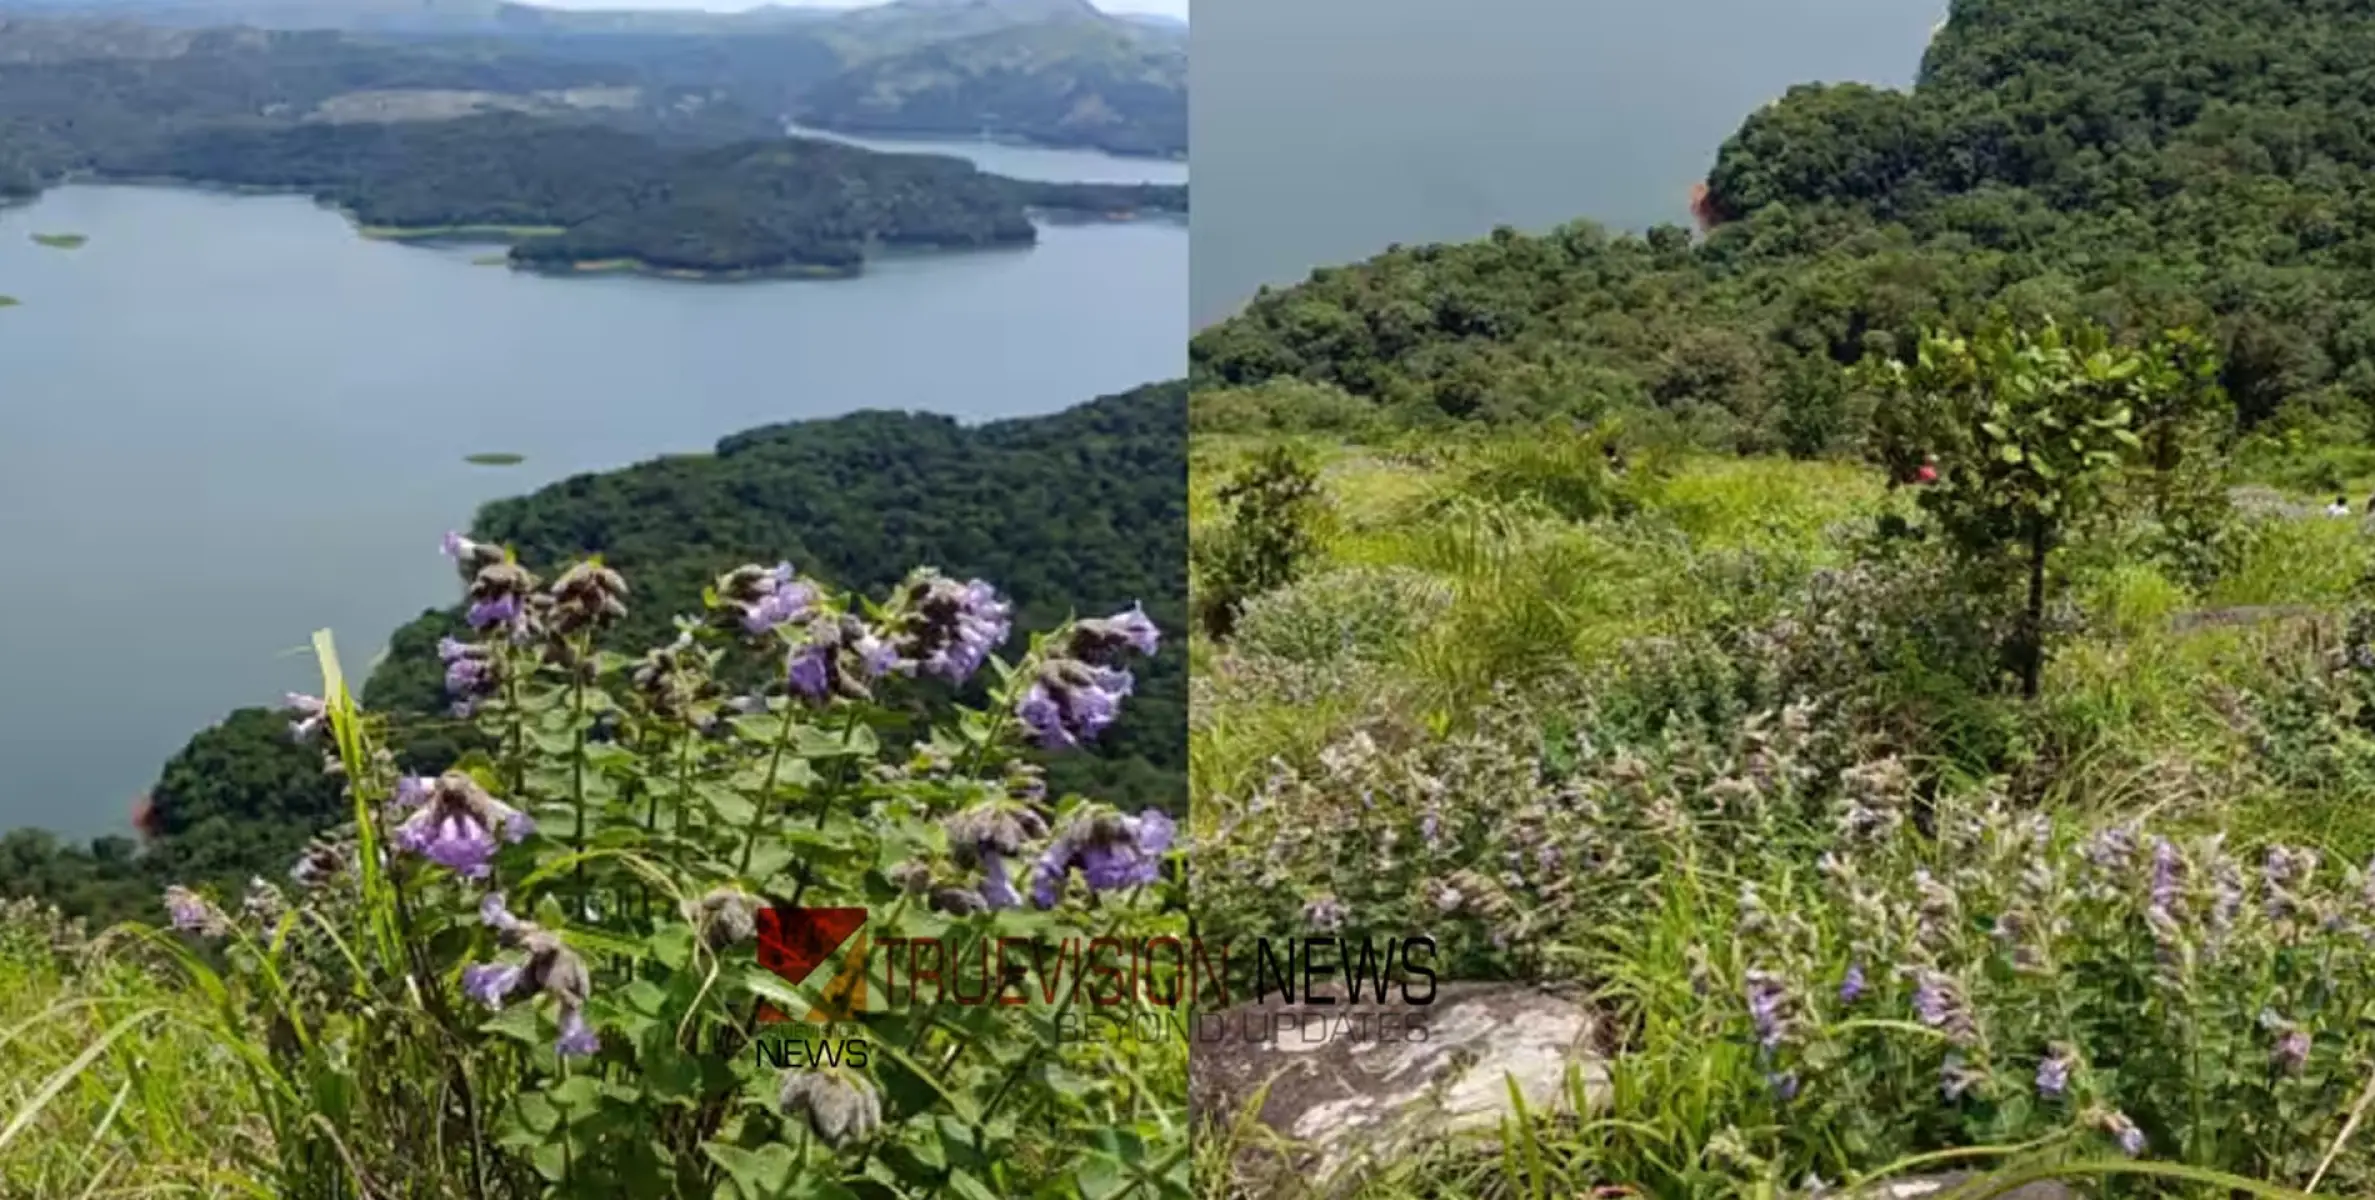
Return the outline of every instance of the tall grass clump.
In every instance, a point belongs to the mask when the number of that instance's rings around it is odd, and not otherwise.
[[[440,774],[412,775],[397,762],[386,721],[358,709],[322,634],[323,694],[297,698],[296,736],[318,740],[352,802],[352,821],[320,839],[285,878],[232,898],[169,890],[170,928],[118,932],[166,966],[170,1019],[211,1047],[200,1060],[232,1111],[213,1132],[212,1159],[260,1195],[320,1197],[549,1197],[1162,1196],[1185,1191],[1184,1045],[1065,1034],[1072,992],[1016,1007],[950,1001],[995,986],[983,951],[1003,939],[1130,938],[1178,931],[1168,818],[1048,793],[1033,754],[1077,748],[1107,728],[1131,691],[1130,660],[1157,651],[1156,627],[1139,611],[1071,622],[1002,660],[1009,607],[988,584],[919,571],[881,600],[840,595],[784,566],[746,566],[722,576],[669,644],[625,654],[606,643],[631,600],[625,579],[593,560],[543,580],[501,548],[450,536],[476,637],[440,646],[456,715],[474,730],[473,748]],[[862,967],[788,981],[762,963],[757,940],[773,906],[863,908]],[[107,1058],[132,1033],[111,1027],[58,1086],[12,1096],[11,1129],[89,1110],[89,1088],[123,1088],[137,1102],[188,1061]],[[944,951],[948,983],[893,992],[883,964],[916,938]],[[101,1184],[111,1140],[94,1134],[94,1153],[46,1176],[56,1195]],[[756,657],[771,684],[737,695],[731,662]],[[68,1008],[31,1016],[24,1031],[81,1026]]]

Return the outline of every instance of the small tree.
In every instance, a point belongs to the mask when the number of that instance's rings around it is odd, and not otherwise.
[[[2077,527],[2100,514],[2108,487],[2129,455],[2142,445],[2135,429],[2137,411],[2167,374],[2149,368],[2170,358],[2164,345],[2145,351],[2114,347],[2103,329],[2091,325],[2068,331],[2050,321],[2034,332],[1998,323],[1969,338],[1935,332],[1924,335],[1913,363],[1882,359],[1867,366],[1867,375],[1883,392],[1874,422],[1881,456],[1897,481],[1921,480],[1920,504],[1946,533],[1957,554],[1976,567],[2016,565],[2025,577],[2026,597],[2015,649],[2024,697],[2035,697],[2045,656],[2044,623],[2049,559]]]
[[[1208,542],[1197,547],[1196,603],[1207,631],[1214,637],[1228,636],[1245,601],[1293,581],[1319,549],[1314,526],[1320,492],[1315,469],[1290,447],[1273,445],[1217,492],[1217,500],[1231,512],[1227,524]]]
[[[2200,583],[2216,573],[2232,543],[2227,539],[2233,509],[2226,488],[2228,453],[2236,432],[2235,410],[2220,380],[2224,367],[2213,342],[2187,328],[2173,329],[2151,348],[2135,413],[2135,431],[2142,443],[2133,465],[2133,487],[2149,504],[2156,528],[2154,552],[2186,576]]]

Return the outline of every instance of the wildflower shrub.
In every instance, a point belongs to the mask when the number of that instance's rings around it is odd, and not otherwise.
[[[1354,445],[1323,459],[1326,503],[1343,512],[1304,580],[1255,602],[1232,636],[1202,643],[1190,748],[1198,798],[1190,844],[1199,932],[1215,939],[1299,930],[1381,938],[1433,933],[1443,977],[1569,984],[1598,1011],[1611,1084],[1589,1115],[1514,1119],[1499,1141],[1422,1146],[1360,1185],[1371,1197],[1587,1195],[1614,1183],[1662,1197],[1775,1194],[1951,1169],[2088,1177],[2099,1194],[2365,1194],[2375,1183],[2362,1114],[2375,1054],[2362,1018],[2375,909],[2365,797],[2375,786],[2375,618],[2363,618],[2362,532],[2278,507],[2240,521],[2191,489],[2223,475],[2214,434],[2186,431],[2174,479],[2153,456],[2154,409],[2138,406],[2139,447],[2099,469],[2085,513],[2051,536],[2044,603],[2031,610],[2024,540],[1966,554],[1913,487],[1839,464],[1682,460],[1627,513],[1560,518],[1532,496],[1467,492],[1461,456],[1414,469]],[[1357,689],[1331,703],[1250,616],[1342,573],[1416,571],[1450,597],[1419,637],[1368,625],[1327,669]],[[1233,1113],[1206,1113],[1212,1165],[1265,1151]],[[2166,552],[2168,531],[2187,522],[2220,528],[2223,545],[2194,560]],[[2030,629],[2051,639],[2033,700],[2020,694]],[[2180,347],[2138,368],[2150,396],[2188,361]],[[1209,479],[1255,446],[1198,447]]]
[[[212,1028],[253,1078],[268,1129],[247,1164],[276,1194],[380,1196],[1157,1196],[1184,1190],[1184,1044],[1171,1039],[1065,1037],[1071,990],[1019,1005],[962,1005],[949,996],[1027,990],[982,964],[998,938],[1131,938],[1179,932],[1168,817],[1050,795],[1029,752],[1080,748],[1112,725],[1158,635],[1142,611],[1069,622],[1005,661],[1010,608],[989,584],[919,571],[881,601],[838,595],[785,567],[746,566],[722,576],[669,643],[632,657],[604,644],[632,601],[625,578],[592,560],[543,581],[501,548],[449,535],[475,635],[439,647],[454,708],[484,744],[434,778],[399,770],[384,721],[356,709],[326,643],[324,696],[296,698],[295,736],[318,740],[351,799],[353,822],[311,846],[284,887],[259,880],[238,902],[177,888],[165,900],[177,934],[158,935],[212,1006]],[[944,947],[953,986],[890,989],[880,948],[867,958],[867,1005],[856,1010],[857,976],[788,981],[761,964],[754,942],[769,906],[864,908],[860,946],[928,937]],[[773,665],[756,691],[728,688],[730,662],[755,657]],[[979,708],[947,698],[979,675],[989,684]],[[1151,980],[1125,1006],[1169,994]]]
[[[2174,820],[2075,819],[2016,804],[2000,780],[1941,790],[1912,763],[1866,749],[1839,710],[1811,702],[1641,739],[1596,716],[1587,697],[1569,697],[1570,736],[1544,736],[1539,695],[1479,711],[1476,732],[1391,746],[1358,730],[1221,809],[1190,845],[1206,937],[1285,927],[1382,938],[1424,928],[1439,939],[1446,977],[1589,981],[1615,1032],[1608,1119],[1582,1128],[1533,1119],[1550,1159],[1523,1170],[1452,1152],[1425,1195],[1518,1195],[1528,1180],[1564,1194],[1619,1180],[1660,1195],[1715,1195],[1865,1177],[1925,1153],[1978,1149],[1978,1162],[2170,1161],[2301,1187],[2320,1175],[2338,1195],[2375,1187],[2375,1153],[2337,1137],[2375,1066],[2375,1038],[2361,1018],[2375,963],[2375,868],[2309,845],[2228,840]]]

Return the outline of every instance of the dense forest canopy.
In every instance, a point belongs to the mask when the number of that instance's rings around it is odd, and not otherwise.
[[[1923,324],[1968,323],[1984,309],[2093,318],[2130,334],[2180,323],[2215,332],[2226,364],[2224,383],[2246,428],[2364,446],[2375,411],[2375,269],[2375,11],[2336,0],[2109,0],[1958,0],[1910,93],[1852,85],[1803,85],[1749,118],[1722,148],[1708,181],[1706,236],[1674,226],[1618,237],[1584,222],[1536,236],[1505,229],[1473,245],[1402,248],[1258,297],[1241,315],[1197,337],[1191,357],[1199,383],[1242,384],[1294,379],[1332,385],[1360,403],[1323,405],[1340,416],[1407,424],[1626,411],[1671,421],[1705,444],[1819,453],[1858,432],[1839,371],[1871,350],[1906,350]]]
[[[1186,602],[1185,395],[1176,382],[1097,400],[1058,414],[966,427],[944,417],[879,411],[757,429],[723,439],[714,455],[679,456],[571,479],[485,508],[471,535],[508,544],[541,572],[593,552],[634,579],[638,600],[613,644],[632,650],[665,643],[673,616],[700,612],[702,587],[741,563],[789,561],[809,575],[877,596],[919,562],[992,582],[1016,602],[1010,657],[1070,615],[1105,615],[1141,602],[1174,644],[1184,635]],[[288,714],[246,708],[199,734],[165,766],[143,818],[146,846],[118,836],[75,847],[34,829],[0,835],[0,880],[71,910],[107,919],[148,914],[165,882],[204,880],[236,892],[252,874],[278,879],[311,834],[344,818],[336,782],[323,776],[319,748],[291,740]],[[1121,803],[1184,809],[1185,647],[1175,644],[1141,666],[1137,693],[1093,753],[1051,760],[1050,784]],[[399,714],[397,730],[415,767],[429,768],[455,749],[435,642],[461,627],[460,607],[426,614],[394,635],[390,653],[363,689],[369,707]]]

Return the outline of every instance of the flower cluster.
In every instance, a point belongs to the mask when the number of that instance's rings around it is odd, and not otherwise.
[[[508,912],[502,893],[490,893],[481,904],[482,921],[496,931],[503,946],[524,951],[521,960],[483,963],[464,968],[461,988],[467,997],[499,1010],[517,995],[539,992],[557,1002],[559,1036],[555,1047],[562,1056],[589,1056],[599,1048],[598,1037],[584,1019],[583,1007],[591,988],[591,978],[583,959],[554,934]]]
[[[503,549],[449,532],[444,541],[444,551],[456,564],[467,581],[465,620],[474,630],[503,633],[515,641],[526,641],[533,635],[532,608],[539,581]]]
[[[277,884],[253,879],[235,907],[177,885],[162,897],[175,928],[231,944],[205,956],[286,1004],[253,1031],[307,1080],[367,1079],[335,1113],[300,1102],[269,1131],[304,1164],[342,1162],[324,1138],[383,1148],[447,1105],[470,1134],[452,1176],[421,1184],[442,1194],[560,1162],[593,1189],[651,1166],[652,1154],[739,1171],[758,1161],[818,1180],[867,1169],[855,1150],[929,1129],[970,1108],[975,1153],[1014,1164],[1017,1193],[1075,1194],[1084,1166],[1071,1127],[1046,1137],[1041,1117],[1076,1105],[1120,1126],[1155,1127],[1137,1079],[1186,1069],[1168,1047],[1085,1047],[1054,1039],[1042,1022],[920,1023],[905,1044],[960,1108],[887,1104],[862,1059],[782,1075],[769,1102],[744,1073],[708,1069],[701,1046],[745,1043],[782,992],[757,944],[768,903],[845,906],[871,899],[884,863],[901,901],[867,917],[884,940],[945,929],[940,914],[996,914],[1035,901],[1042,912],[973,922],[964,935],[994,941],[1007,921],[1069,937],[1095,923],[1118,934],[1142,934],[1173,902],[1158,890],[1176,830],[1160,810],[1127,816],[1080,796],[1051,797],[1026,697],[1095,670],[1089,692],[1127,694],[1126,655],[1153,653],[1160,639],[1142,610],[1066,625],[1010,669],[986,669],[1010,632],[1010,604],[987,584],[918,571],[879,607],[800,578],[789,566],[741,568],[719,579],[707,612],[678,618],[668,643],[634,658],[601,644],[627,614],[627,581],[595,560],[562,568],[547,588],[510,551],[453,534],[445,544],[467,586],[466,633],[438,645],[447,691],[470,728],[458,758],[430,766],[434,746],[408,745],[401,766],[384,718],[356,720],[350,697],[290,697],[291,733],[326,745],[356,824],[325,831]],[[1050,693],[1076,745],[1110,719]],[[983,702],[931,687],[877,697],[903,676],[988,687]],[[567,821],[572,853],[538,841],[532,815]],[[1085,1080],[1054,1092],[1053,1058]],[[475,1030],[452,1013],[499,1012]],[[363,1110],[393,1114],[383,1125],[356,1123]],[[778,713],[781,719],[727,719],[733,711]],[[724,680],[756,694],[728,702]],[[517,1053],[522,1038],[559,1055]],[[592,1071],[565,1060],[607,1058]]]
[[[1116,719],[1122,702],[1134,688],[1133,675],[1119,666],[1130,652],[1151,657],[1159,645],[1159,631],[1140,606],[1108,618],[1077,622],[1064,644],[1051,648],[1038,673],[1016,702],[1016,714],[1043,748],[1072,749],[1094,739]]]
[[[990,585],[978,579],[959,583],[927,569],[913,574],[903,587],[887,633],[890,651],[901,669],[959,685],[972,676],[1011,632],[1011,607]]]
[[[986,802],[957,814],[945,824],[952,852],[961,866],[979,865],[982,875],[978,893],[986,909],[999,910],[1017,907],[1021,901],[1014,888],[1010,863],[1022,853],[1027,845],[1047,835],[1049,828],[1045,817],[1025,801],[1009,798]]]
[[[1169,850],[1175,834],[1174,822],[1160,810],[1148,809],[1135,818],[1105,812],[1082,817],[1066,828],[1034,863],[1032,874],[1032,901],[1043,910],[1060,904],[1071,873],[1076,869],[1092,892],[1105,892],[1155,883],[1160,877],[1163,857]]]
[[[493,798],[469,774],[449,772],[434,779],[407,777],[398,784],[395,807],[408,814],[391,834],[391,842],[399,849],[422,856],[467,878],[484,878],[501,841],[516,843],[535,831],[534,822],[527,815]]]
[[[788,653],[786,675],[791,691],[813,702],[824,702],[836,697],[861,701],[873,698],[868,684],[900,666],[896,652],[857,615],[819,615],[807,624],[805,638]]]
[[[721,609],[746,633],[757,637],[810,616],[819,603],[820,593],[812,583],[799,578],[790,563],[781,563],[771,568],[747,564],[720,578],[715,587]]]
[[[171,922],[176,929],[210,938],[224,936],[231,928],[231,921],[211,900],[185,887],[175,885],[166,890],[164,900]]]

